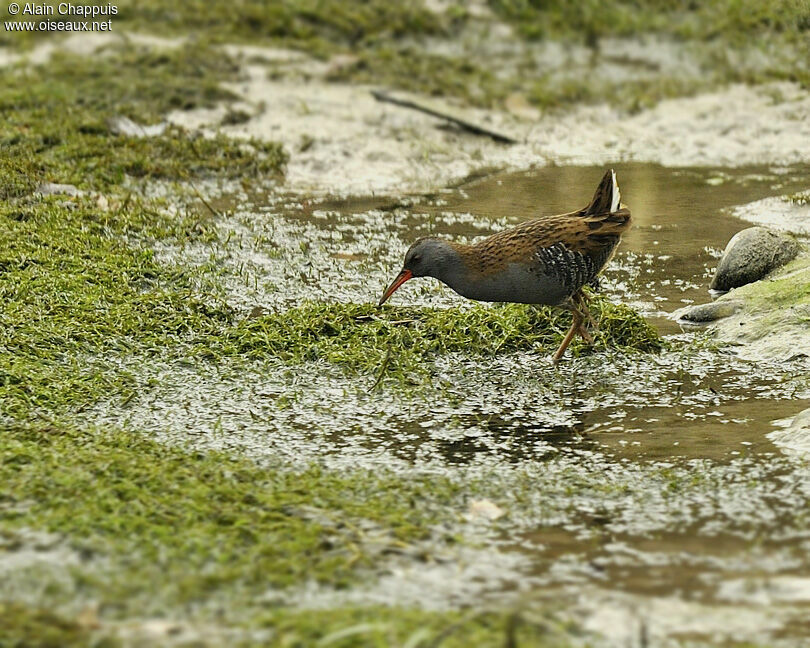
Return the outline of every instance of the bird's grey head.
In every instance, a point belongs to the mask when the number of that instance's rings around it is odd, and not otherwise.
[[[403,269],[410,271],[414,277],[420,277],[429,276],[442,279],[448,268],[457,260],[457,254],[447,241],[435,238],[426,237],[419,239],[411,245],[405,256]]]
[[[458,261],[458,252],[446,241],[433,238],[423,238],[416,241],[409,249],[406,254],[403,269],[385,291],[378,305],[383,305],[401,285],[412,278],[430,276],[445,281],[452,272]]]

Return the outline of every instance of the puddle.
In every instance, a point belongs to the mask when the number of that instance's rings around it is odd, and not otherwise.
[[[388,389],[367,393],[375,376],[351,377],[322,362],[292,368],[279,363],[184,366],[154,360],[124,359],[123,366],[143,387],[125,407],[109,402],[91,413],[96,423],[115,422],[165,439],[281,460],[293,466],[315,461],[335,470],[363,467],[395,471],[403,476],[443,474],[507,512],[486,533],[462,524],[459,529],[492,552],[475,554],[482,567],[472,569],[461,554],[424,573],[397,562],[379,585],[342,593],[304,590],[292,595],[298,605],[318,607],[341,601],[378,603],[392,592],[418,592],[428,586],[435,594],[420,604],[437,607],[442,600],[461,606],[482,598],[495,603],[541,595],[563,602],[583,626],[606,636],[607,645],[635,645],[641,625],[660,646],[676,641],[757,640],[796,646],[810,607],[805,574],[810,573],[810,482],[803,464],[786,455],[767,436],[774,423],[810,406],[810,363],[754,363],[702,346],[667,316],[687,303],[708,301],[708,281],[720,249],[746,223],[731,215],[732,206],[808,188],[808,168],[674,169],[638,164],[616,164],[625,202],[632,207],[635,224],[606,273],[602,289],[612,300],[630,302],[676,344],[659,355],[604,353],[566,359],[558,369],[537,354],[519,353],[479,360],[453,355],[436,360],[432,384],[405,393]],[[539,214],[569,211],[586,203],[603,169],[565,167],[491,176],[428,196],[323,200],[313,204],[286,197],[227,196],[209,201],[222,213],[220,243],[158,250],[167,261],[214,266],[224,299],[246,312],[257,305],[281,310],[305,300],[375,302],[413,239],[426,233],[473,238]],[[397,295],[398,302],[443,307],[461,299],[432,280],[408,283]],[[764,623],[752,622],[751,607],[779,603],[781,611]],[[610,628],[617,619],[633,626],[632,636]],[[462,494],[458,514],[461,518],[468,502]]]

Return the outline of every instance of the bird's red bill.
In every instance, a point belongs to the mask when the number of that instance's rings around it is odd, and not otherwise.
[[[398,288],[404,283],[413,277],[412,271],[406,269],[401,271],[384,293],[378,305],[383,305]]]

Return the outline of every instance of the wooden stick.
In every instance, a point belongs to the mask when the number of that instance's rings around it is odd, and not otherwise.
[[[412,109],[448,121],[473,134],[490,137],[495,141],[508,144],[517,144],[517,140],[474,124],[453,116],[440,112],[408,100],[400,99],[391,96],[381,91],[371,91],[371,93],[377,101],[391,103],[403,107]]]

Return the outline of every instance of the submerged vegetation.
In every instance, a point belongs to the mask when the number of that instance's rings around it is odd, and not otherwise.
[[[324,610],[299,610],[278,606],[257,615],[255,627],[241,633],[217,631],[210,628],[189,628],[181,624],[161,623],[176,637],[162,636],[160,645],[205,646],[227,645],[236,648],[265,648],[270,645],[297,648],[328,646],[335,648],[388,648],[395,646],[462,648],[472,645],[483,648],[526,645],[539,648],[565,648],[576,644],[567,638],[573,631],[550,614],[531,610],[513,611],[436,612],[392,609],[384,606],[362,607],[346,607]],[[115,628],[100,624],[88,614],[88,620],[73,621],[47,611],[14,604],[0,605],[0,637],[7,645],[36,648],[116,648],[127,646],[155,645],[155,632],[146,621],[142,627],[130,623],[126,630],[127,640],[116,636]]]
[[[0,646],[24,646],[34,648],[86,648],[90,646],[97,648],[117,648],[120,644],[112,638],[97,639],[93,637],[92,629],[87,627],[76,621],[62,617],[49,610],[32,607],[10,602],[0,601]]]
[[[35,195],[0,206],[0,295],[5,306],[0,316],[0,343],[6,352],[0,360],[2,413],[15,418],[88,406],[101,396],[117,393],[126,398],[131,387],[126,376],[100,361],[93,371],[77,369],[88,357],[101,359],[112,353],[132,352],[214,360],[226,355],[249,359],[276,358],[289,362],[326,360],[356,372],[375,371],[389,354],[401,376],[424,373],[425,363],[443,353],[459,352],[489,355],[519,351],[551,352],[564,334],[571,317],[558,312],[519,305],[442,309],[397,308],[350,304],[310,304],[286,311],[241,320],[234,308],[213,298],[205,289],[205,269],[194,271],[159,263],[150,248],[151,241],[170,238],[179,242],[214,236],[194,215],[168,217],[136,199],[104,211],[93,198],[39,197]],[[628,350],[658,351],[663,341],[643,319],[629,308],[596,298],[592,309],[600,324],[595,348],[613,346]],[[579,341],[571,348],[574,354],[587,349]]]
[[[183,238],[205,236],[205,230],[190,219],[167,219],[135,199],[111,212],[101,209],[91,197],[69,200],[59,196],[46,198],[32,196],[0,206],[0,295],[5,306],[0,313],[0,344],[5,352],[0,358],[0,399],[4,416],[22,420],[37,412],[51,415],[91,404],[103,393],[126,393],[127,377],[112,370],[80,370],[80,357],[101,359],[110,352],[155,348],[193,331],[203,317],[208,321],[225,314],[205,305],[191,293],[190,276],[180,268],[161,267],[148,247],[149,241],[168,236]],[[132,244],[142,240],[146,246]]]
[[[14,548],[18,533],[34,527],[51,533],[78,558],[69,578],[58,579],[37,594],[41,609],[0,600],[0,645],[48,646],[117,646],[118,623],[127,619],[128,634],[137,637],[139,623],[162,617],[165,624],[203,628],[215,621],[221,632],[231,631],[230,640],[216,636],[197,639],[196,645],[307,646],[320,639],[331,645],[383,647],[415,637],[419,646],[447,635],[442,645],[498,646],[511,635],[541,645],[564,628],[550,616],[503,611],[441,612],[364,607],[301,611],[288,607],[284,592],[318,581],[338,589],[371,579],[377,564],[392,556],[407,555],[428,563],[458,540],[448,530],[448,512],[460,510],[469,491],[438,475],[408,480],[383,471],[354,470],[341,475],[314,467],[304,471],[286,471],[221,452],[201,453],[152,441],[137,433],[36,425],[6,427],[0,437],[0,535],[2,546]],[[68,616],[57,612],[78,595],[94,603],[88,611]],[[24,570],[4,585],[18,591],[36,572]],[[558,639],[548,645],[567,645]]]
[[[407,549],[414,541],[432,539],[438,546],[456,540],[441,533],[431,502],[449,504],[455,498],[457,488],[445,480],[399,482],[384,473],[356,471],[341,476],[315,467],[303,472],[256,466],[253,460],[215,452],[201,453],[157,443],[137,433],[45,426],[12,426],[4,431],[0,442],[2,497],[8,505],[1,519],[6,532],[30,526],[72,538],[72,549],[94,559],[118,563],[112,579],[98,574],[84,582],[126,616],[137,616],[147,606],[154,615],[163,606],[186,605],[228,592],[242,598],[241,608],[270,588],[284,588],[310,580],[341,587],[362,577],[383,553]],[[426,506],[410,505],[416,497]],[[161,602],[148,601],[159,595]]]

